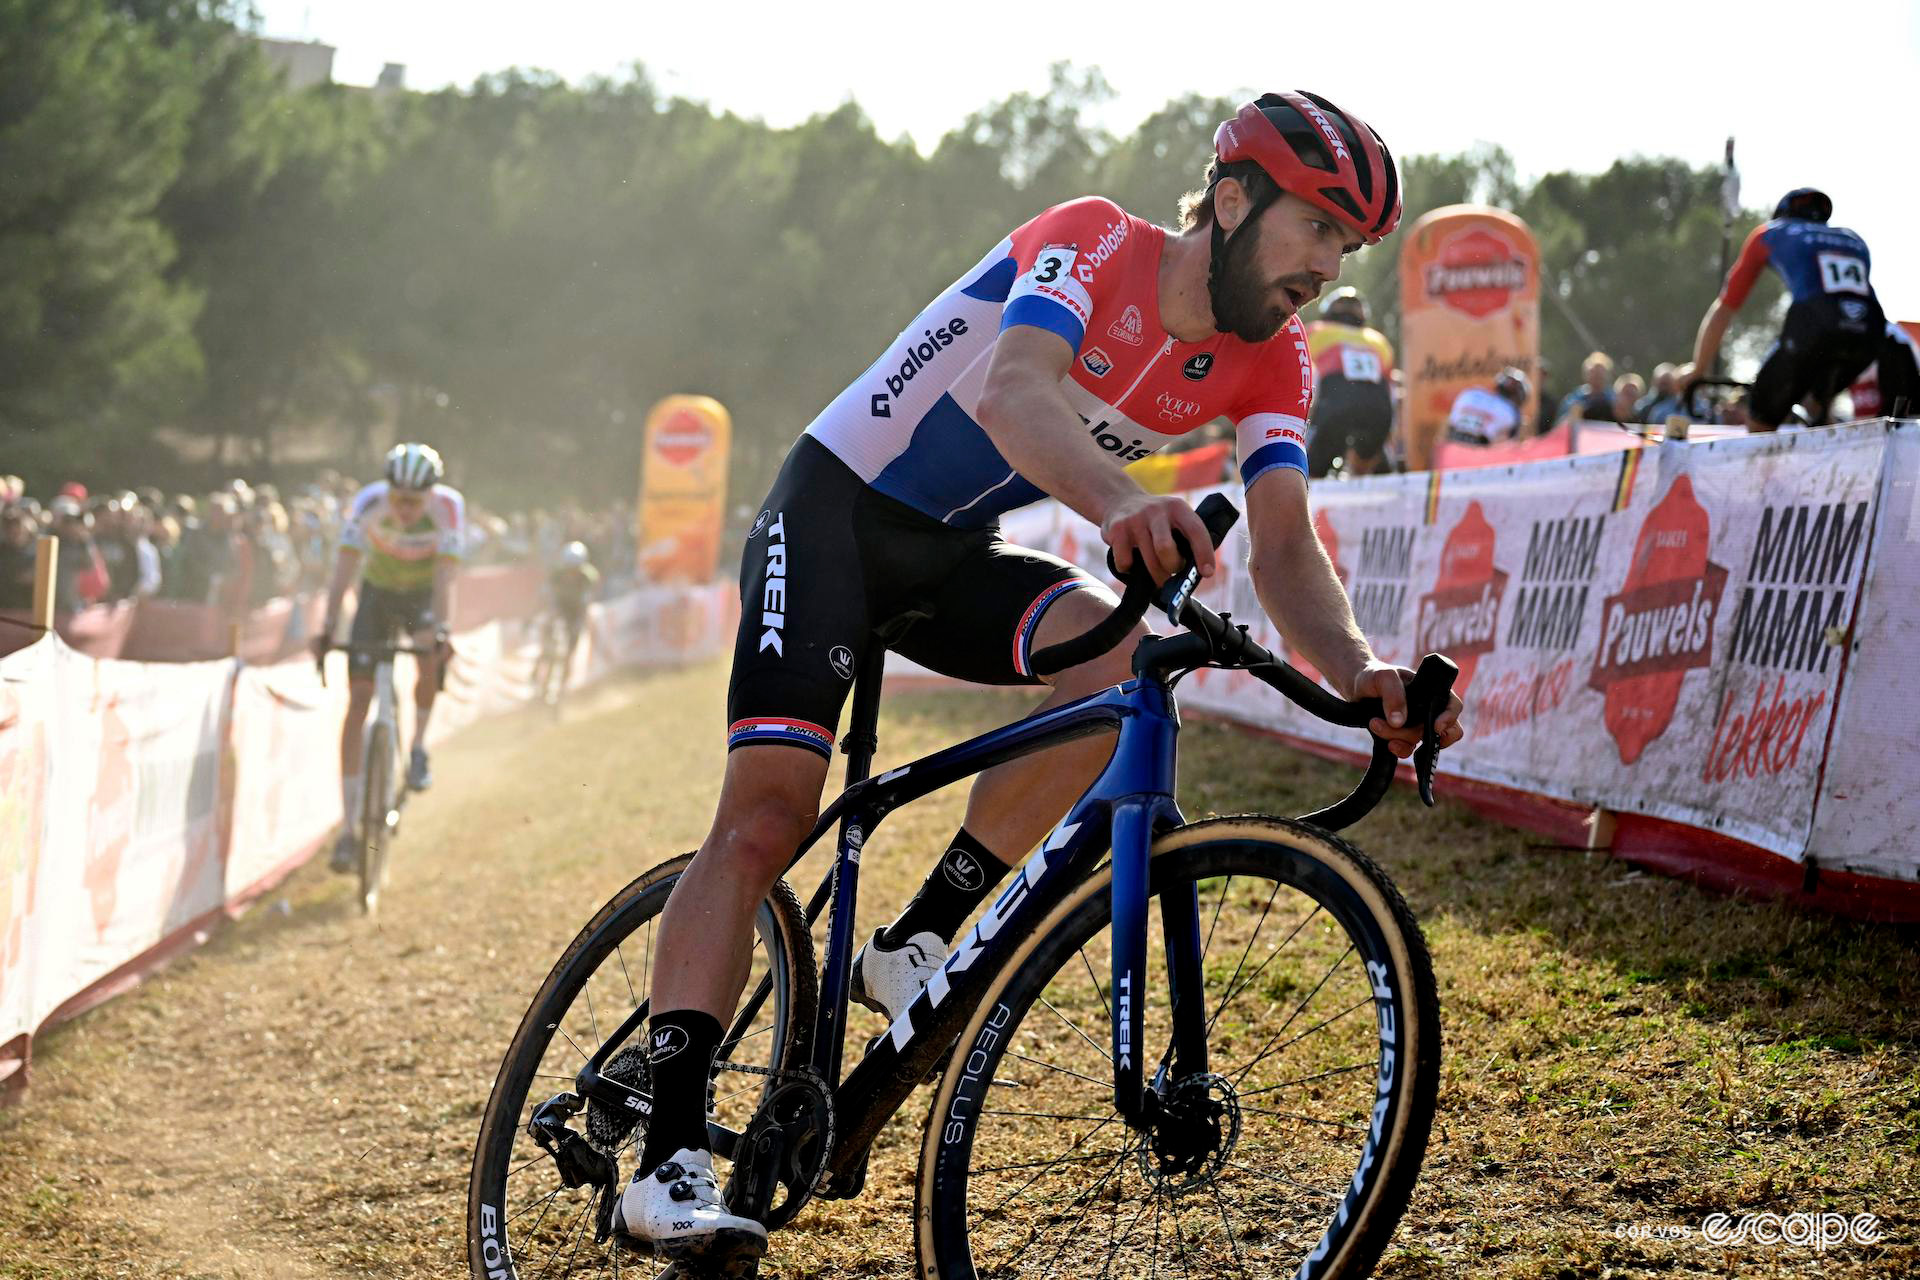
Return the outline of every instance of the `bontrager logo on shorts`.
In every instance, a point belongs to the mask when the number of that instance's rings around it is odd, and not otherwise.
[[[783,513],[775,518],[768,530],[769,537],[765,586],[763,590],[763,632],[758,647],[761,652],[770,648],[777,654],[784,656],[781,630],[784,625],[787,563],[787,549]]]

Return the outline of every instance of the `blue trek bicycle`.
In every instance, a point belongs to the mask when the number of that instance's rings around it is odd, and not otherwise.
[[[811,1201],[860,1195],[874,1138],[920,1083],[934,1081],[915,1189],[916,1274],[934,1280],[1024,1276],[1367,1276],[1379,1258],[1412,1195],[1434,1115],[1441,1041],[1436,987],[1421,929],[1383,870],[1332,832],[1362,818],[1389,789],[1398,761],[1378,739],[1366,777],[1350,797],[1299,819],[1252,815],[1188,822],[1174,801],[1178,679],[1201,667],[1244,669],[1328,721],[1361,728],[1380,713],[1378,700],[1343,701],[1303,677],[1198,600],[1189,567],[1162,587],[1131,577],[1120,609],[1090,633],[1033,655],[1036,670],[1061,670],[1114,647],[1154,602],[1181,630],[1137,644],[1130,681],[873,777],[882,645],[859,668],[846,743],[848,783],[792,860],[837,832],[835,863],[806,907],[783,878],[759,908],[746,997],[725,1036],[709,1093],[708,1128],[731,1210],[781,1228]],[[468,1255],[476,1278],[680,1273],[610,1237],[610,1216],[651,1110],[645,1040],[654,923],[691,853],[655,867],[618,892],[572,941],[536,995],[506,1054],[483,1117],[468,1193]],[[1108,768],[961,939],[943,970],[843,1075],[860,851],[894,809],[1001,762],[1095,733],[1117,734]],[[1408,688],[1411,716],[1430,722],[1447,703],[1454,665],[1430,655]],[[1217,545],[1238,514],[1222,497],[1199,508]],[[1430,731],[1413,760],[1428,805],[1438,742]],[[809,928],[828,914],[822,971]]]

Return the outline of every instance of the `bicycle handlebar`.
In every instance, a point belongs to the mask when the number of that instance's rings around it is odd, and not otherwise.
[[[1151,605],[1158,605],[1177,621],[1178,609],[1199,580],[1191,549],[1183,535],[1175,531],[1173,537],[1185,568],[1157,589],[1139,564],[1123,575],[1114,563],[1111,550],[1106,554],[1110,573],[1126,585],[1119,607],[1095,627],[1078,636],[1032,653],[1029,665],[1035,675],[1048,675],[1082,664],[1111,650],[1122,641]],[[1226,496],[1216,493],[1204,498],[1196,509],[1214,544],[1217,548],[1240,515]]]
[[[1135,650],[1135,674],[1214,665],[1244,669],[1315,716],[1344,727],[1365,727],[1385,714],[1379,697],[1347,700],[1329,692],[1252,639],[1245,628],[1191,597],[1200,577],[1190,547],[1177,531],[1174,535],[1184,567],[1156,589],[1142,566],[1115,575],[1126,584],[1120,607],[1088,632],[1033,654],[1029,665],[1036,674],[1050,674],[1090,660],[1118,645],[1152,605],[1158,605],[1186,634],[1148,639]],[[1406,686],[1408,722],[1425,725],[1413,762],[1422,803],[1433,806],[1432,778],[1440,747],[1433,721],[1446,708],[1459,668],[1441,654],[1428,654]],[[1347,798],[1303,818],[1329,831],[1347,827],[1374,808],[1389,788],[1399,762],[1385,739],[1376,737],[1366,776]],[[1218,492],[1203,499],[1197,510],[1216,548],[1240,516],[1229,499]]]
[[[322,685],[326,686],[325,655],[334,652],[368,655],[380,660],[389,660],[397,655],[434,656],[451,652],[451,645],[423,648],[410,645],[397,645],[393,644],[371,645],[335,642],[330,641],[323,648],[314,651],[315,666]],[[443,664],[436,688],[444,687],[445,669]]]

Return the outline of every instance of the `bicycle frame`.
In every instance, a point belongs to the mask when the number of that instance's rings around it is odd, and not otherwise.
[[[824,812],[787,867],[790,871],[830,830],[838,830],[835,862],[808,909],[810,924],[829,898],[832,904],[819,1006],[808,1065],[835,1089],[836,1138],[825,1179],[857,1178],[872,1138],[954,1042],[987,980],[1066,892],[1112,849],[1114,942],[1113,965],[1115,1100],[1122,1117],[1140,1123],[1152,1114],[1139,1055],[1146,984],[1148,852],[1155,835],[1185,822],[1173,798],[1178,720],[1170,684],[1157,676],[1142,676],[869,778],[881,667],[878,651],[861,667],[847,747],[849,786]],[[1012,877],[976,926],[957,942],[947,963],[842,1081],[841,1072],[861,851],[874,830],[890,811],[995,765],[1105,730],[1118,730],[1115,751],[1103,773]],[[1180,1075],[1206,1070],[1204,1015],[1199,1002],[1182,997],[1201,988],[1197,896],[1163,901],[1174,1023],[1174,1053]],[[603,1063],[644,1023],[649,1007],[644,1001],[579,1071],[577,1090],[616,1109],[651,1113],[648,1094],[601,1075]],[[764,1000],[765,986],[744,1004],[728,1037],[738,1037]],[[741,1135],[710,1124],[715,1151],[732,1157]]]

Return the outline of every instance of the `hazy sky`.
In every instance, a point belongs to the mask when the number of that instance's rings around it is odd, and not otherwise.
[[[909,136],[925,151],[970,111],[1018,91],[1043,91],[1053,61],[1099,67],[1118,93],[1100,119],[1121,134],[1173,97],[1304,86],[1362,114],[1399,154],[1458,152],[1481,140],[1505,146],[1525,176],[1556,170],[1600,171],[1620,156],[1666,154],[1717,164],[1727,135],[1735,135],[1745,205],[1767,208],[1791,186],[1818,185],[1835,199],[1835,222],[1859,230],[1873,250],[1873,282],[1891,316],[1920,320],[1920,168],[1911,139],[1920,122],[1920,3],[1910,0],[1823,0],[1815,4],[1752,0],[1738,7],[1630,1],[1574,10],[1540,3],[1213,5],[1152,9],[1123,1],[1069,6],[1004,0],[847,0],[821,5],[761,3],[659,5],[648,0],[258,0],[263,34],[335,45],[335,79],[370,84],[386,61],[405,64],[408,87],[430,90],[514,65],[547,69],[573,80],[642,63],[663,90],[783,126],[855,99],[885,138]]]

